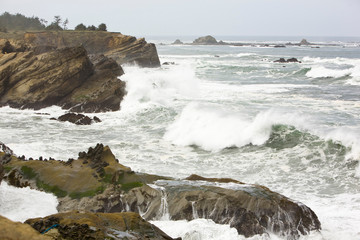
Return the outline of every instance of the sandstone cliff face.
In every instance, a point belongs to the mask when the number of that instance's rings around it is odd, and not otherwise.
[[[123,35],[119,33],[101,32],[79,32],[73,31],[71,32],[48,32],[26,33],[25,32],[24,39],[25,44],[32,48],[47,48],[52,47],[57,48],[82,46],[87,50],[89,54],[102,54],[117,61],[118,64],[133,63],[137,64],[141,67],[159,67],[160,63],[155,45],[147,42],[143,38],[137,39],[131,36]]]
[[[301,234],[305,235],[315,230],[320,230],[321,226],[316,214],[308,207],[274,192],[263,186],[245,184],[231,179],[209,179],[196,176],[192,176],[185,180],[176,180],[159,176],[136,173],[129,168],[119,164],[109,148],[99,144],[94,148],[90,148],[88,152],[81,152],[78,159],[65,162],[52,160],[48,161],[26,161],[0,152],[0,160],[7,169],[4,179],[11,184],[19,187],[30,186],[34,188],[51,192],[58,196],[59,202],[58,211],[63,212],[75,210],[98,212],[121,212],[130,211],[139,213],[147,220],[159,219],[165,217],[175,220],[185,219],[189,220],[199,217],[211,219],[217,223],[228,224],[237,229],[238,233],[247,237],[268,232],[272,232],[290,239],[297,239]]]
[[[57,105],[73,111],[90,112],[109,111],[119,110],[121,101],[125,93],[125,84],[116,77],[124,73],[115,61],[102,56],[94,60],[95,66],[88,57],[86,50],[82,47],[69,47],[38,54],[34,51],[18,52],[14,52],[0,55],[0,106],[8,105],[17,108],[31,108],[38,109],[53,105]]]

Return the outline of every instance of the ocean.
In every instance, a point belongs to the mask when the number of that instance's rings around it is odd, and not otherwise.
[[[309,206],[317,215],[322,225],[322,231],[305,236],[300,239],[316,239],[345,240],[360,239],[360,75],[360,38],[307,38],[309,42],[318,43],[319,49],[308,46],[289,46],[285,48],[259,47],[260,43],[284,44],[288,42],[299,43],[301,38],[271,37],[221,37],[216,39],[231,42],[244,42],[253,44],[246,46],[210,46],[170,45],[177,37],[148,37],[147,42],[156,42],[160,61],[170,63],[154,69],[142,69],[132,65],[124,66],[125,75],[119,77],[127,83],[127,94],[118,112],[91,114],[99,117],[103,121],[86,127],[50,120],[64,113],[58,106],[35,111],[14,109],[7,107],[0,108],[0,140],[10,147],[18,155],[36,158],[40,156],[64,160],[77,157],[78,152],[83,151],[99,142],[109,146],[120,162],[136,171],[179,178],[195,174],[207,177],[227,177],[251,184],[261,184],[277,192]],[[57,200],[51,195],[28,189],[16,189],[3,182],[0,188],[0,214],[21,222],[28,218],[48,215],[56,212]],[[174,238],[180,236],[184,239],[245,239],[227,225],[220,225],[204,219],[197,219],[189,222],[165,219],[153,222]],[[280,58],[290,59],[295,57],[302,63],[274,63]],[[256,236],[250,239],[281,239],[276,235]],[[179,39],[185,42],[192,42],[191,38]],[[337,44],[332,46],[322,45],[326,43]],[[33,199],[30,203],[28,196]]]

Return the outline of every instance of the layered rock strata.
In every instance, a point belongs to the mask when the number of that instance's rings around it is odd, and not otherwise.
[[[99,56],[91,62],[84,47],[69,47],[38,54],[34,51],[16,52],[5,54],[0,57],[0,106],[8,105],[17,108],[29,108],[38,109],[54,105],[57,105],[69,110],[80,112],[89,112],[112,111],[119,110],[121,101],[125,93],[125,83],[118,79],[117,77],[123,74],[123,70],[115,61],[104,56]]]
[[[132,36],[124,35],[120,33],[102,32],[82,32],[70,31],[68,32],[45,32],[25,33],[24,40],[25,45],[32,49],[32,48],[36,48],[40,49],[45,48],[58,48],[82,46],[87,50],[89,54],[102,54],[117,61],[117,64],[134,63],[142,67],[159,67],[160,63],[155,45],[151,43],[147,43],[144,38],[138,39]]]

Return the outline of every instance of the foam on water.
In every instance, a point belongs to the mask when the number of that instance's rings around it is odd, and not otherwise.
[[[52,194],[50,194],[31,189],[29,187],[23,188],[17,188],[9,185],[3,181],[0,186],[0,215],[4,216],[14,221],[19,221],[23,222],[29,218],[42,217],[57,213],[57,209],[58,201],[56,197]]]
[[[121,109],[126,112],[132,109],[136,111],[140,106],[145,107],[152,104],[155,104],[167,106],[171,105],[174,100],[178,97],[191,97],[196,96],[199,88],[199,81],[196,77],[193,67],[189,64],[185,65],[179,65],[171,66],[171,68],[165,69],[142,69],[135,67],[125,67],[126,74],[120,78],[126,82],[126,85],[127,94],[121,104]]]
[[[280,239],[274,235],[263,234],[265,235],[257,235],[253,237],[248,238],[238,235],[236,228],[230,228],[230,225],[222,225],[214,223],[212,220],[202,219],[194,219],[196,220],[188,221],[183,220],[181,221],[152,221],[150,222],[160,228],[170,236],[174,238],[180,237],[184,240],[217,240],[221,239],[234,240],[268,240],[270,239],[275,240]]]
[[[319,217],[323,227],[322,233],[315,233],[299,238],[304,240],[341,239],[359,240],[360,210],[359,204],[360,154],[360,128],[358,96],[358,70],[360,54],[358,49],[327,48],[313,49],[301,47],[288,47],[283,49],[217,46],[158,46],[161,60],[176,63],[157,69],[142,69],[132,66],[124,66],[125,74],[119,78],[126,81],[128,94],[121,105],[122,111],[96,114],[103,122],[88,126],[81,126],[49,120],[50,117],[57,117],[65,112],[56,106],[39,111],[20,110],[4,107],[0,109],[0,140],[13,149],[16,154],[35,158],[41,155],[58,159],[75,158],[79,151],[83,151],[99,142],[109,145],[119,161],[137,171],[180,178],[195,174],[211,177],[228,177],[251,184],[260,184],[303,203],[312,208]],[[194,239],[244,239],[228,226],[219,226],[210,221],[199,219],[190,222],[180,221],[177,228],[178,221],[159,221],[158,225],[170,232],[180,230],[176,235]],[[280,57],[297,57],[303,64],[279,64],[271,62]],[[252,239],[278,239],[278,236],[264,235]],[[37,115],[37,111],[51,115]],[[25,205],[30,205],[23,199]]]

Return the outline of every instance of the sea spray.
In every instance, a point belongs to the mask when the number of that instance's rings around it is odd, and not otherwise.
[[[170,220],[169,207],[168,208],[167,196],[166,191],[164,187],[153,184],[149,184],[149,186],[159,191],[161,195],[161,200],[160,207],[158,213],[156,217],[157,220],[168,221]]]
[[[160,69],[142,69],[135,67],[125,67],[125,75],[121,76],[121,79],[125,81],[127,94],[121,104],[122,111],[129,111],[138,109],[140,107],[146,107],[153,104],[168,106],[181,95],[181,98],[192,97],[197,96],[199,85],[198,87],[199,81],[195,75],[195,72],[191,64],[184,65],[179,66],[177,65],[167,69],[158,68]]]
[[[52,194],[47,193],[34,190],[29,187],[23,188],[17,188],[9,185],[3,180],[0,186],[0,215],[4,216],[14,221],[19,221],[23,222],[30,218],[40,217],[44,217],[58,212],[56,208],[58,204],[57,198]]]

